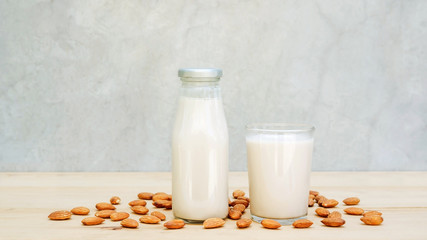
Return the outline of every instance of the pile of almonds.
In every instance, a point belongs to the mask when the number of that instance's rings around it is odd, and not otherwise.
[[[154,194],[146,192],[143,192],[138,194],[139,199],[131,201],[128,204],[130,208],[135,214],[142,215],[139,220],[141,223],[148,224],[156,224],[162,221],[166,220],[166,215],[159,211],[154,211],[148,216],[149,210],[146,206],[147,204],[147,200],[152,200],[152,205],[158,208],[172,209],[172,196],[163,192],[159,192]],[[95,216],[85,218],[81,221],[83,225],[89,226],[92,225],[98,225],[102,223],[108,218],[112,221],[120,221],[121,226],[128,228],[137,228],[139,225],[138,221],[130,218],[130,214],[126,212],[117,212],[115,205],[120,204],[121,200],[117,195],[110,198],[110,203],[104,202],[97,203],[95,206],[98,211],[95,214]],[[90,209],[86,207],[76,207],[68,211],[64,210],[52,212],[48,217],[52,220],[63,220],[70,219],[72,214],[77,215],[87,215],[90,213]],[[164,223],[165,228],[175,229],[184,227],[184,222],[181,220],[174,220]]]
[[[310,191],[309,196],[309,207],[313,207],[315,202],[318,204],[318,208],[315,211],[317,215],[324,218],[321,222],[325,225],[329,227],[339,227],[345,224],[345,220],[341,217],[343,216],[338,211],[334,211],[330,212],[327,208],[332,208],[338,205],[338,201],[334,199],[329,199],[321,195],[316,191]],[[363,222],[368,225],[379,225],[383,222],[382,213],[375,211],[371,211],[365,212],[365,210],[361,208],[355,207],[349,207],[344,209],[344,212],[350,215],[364,215],[359,219]],[[346,205],[351,206],[359,204],[360,199],[356,197],[350,197],[343,200],[343,203]],[[293,223],[295,227],[295,225],[298,221]]]
[[[149,210],[146,206],[148,200],[152,200],[152,205],[157,208],[172,209],[172,195],[162,192],[154,193],[142,192],[138,194],[138,199],[129,202],[130,209],[136,214],[141,215],[139,222],[146,224],[156,224],[166,220],[166,215],[159,211],[154,211],[148,216]],[[103,223],[108,217],[112,221],[120,221],[121,226],[128,228],[138,228],[139,224],[136,220],[129,218],[130,214],[126,212],[117,212],[115,205],[121,204],[121,199],[117,195],[110,198],[110,203],[106,202],[100,202],[95,205],[97,211],[94,216],[85,218],[81,221],[84,226],[97,225]],[[339,227],[345,224],[344,220],[341,213],[337,211],[330,212],[327,208],[334,208],[340,203],[334,199],[329,199],[321,195],[316,191],[310,190],[308,200],[308,206],[312,208],[316,202],[318,207],[314,212],[324,219],[320,221],[326,226],[331,227]],[[252,220],[248,218],[242,218],[242,216],[250,204],[250,199],[245,196],[245,192],[240,190],[233,191],[233,201],[229,200],[229,209],[228,218],[236,221],[237,228],[247,228],[251,225]],[[352,207],[345,208],[344,212],[349,215],[364,215],[359,220],[368,225],[379,225],[383,222],[382,213],[375,211],[365,211],[364,209],[352,206],[359,204],[360,199],[356,197],[351,197],[343,200],[344,204]],[[71,209],[71,211],[63,210],[52,212],[48,217],[52,220],[66,220],[71,218],[72,214],[77,215],[88,215],[91,209],[81,206]],[[203,223],[203,228],[208,229],[223,227],[225,220],[220,218],[208,218]],[[179,229],[185,227],[185,221],[178,219],[174,219],[164,223],[163,226],[169,229]],[[263,219],[260,224],[267,229],[277,229],[281,227],[280,223],[271,219]],[[308,228],[314,223],[307,219],[299,219],[292,224],[296,228]]]

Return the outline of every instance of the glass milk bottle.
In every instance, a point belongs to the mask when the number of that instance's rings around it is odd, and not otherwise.
[[[172,178],[173,210],[174,216],[190,222],[200,222],[213,217],[225,218],[228,214],[228,130],[223,108],[219,83],[222,73],[221,69],[180,69],[178,74],[182,82],[177,113],[174,125],[172,140]]]

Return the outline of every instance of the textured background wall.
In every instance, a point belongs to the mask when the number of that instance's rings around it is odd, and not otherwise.
[[[2,1],[0,9],[0,171],[170,171],[170,137],[179,88],[177,69],[181,67],[216,67],[224,69],[222,84],[224,104],[230,132],[230,170],[246,170],[244,127],[248,122],[304,122],[314,124],[317,128],[313,170],[427,170],[427,0],[408,0],[286,1],[237,1],[233,0],[211,1],[44,1]]]

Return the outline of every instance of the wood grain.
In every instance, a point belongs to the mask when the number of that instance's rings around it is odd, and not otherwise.
[[[324,195],[339,200],[340,204],[334,209],[343,213],[342,199],[355,195],[361,199],[359,207],[369,210],[378,210],[383,212],[384,222],[382,226],[367,226],[360,221],[358,216],[342,215],[347,223],[341,228],[329,228],[322,226],[320,217],[315,216],[314,208],[310,208],[308,218],[315,223],[308,229],[295,229],[290,226],[285,226],[276,231],[264,229],[257,223],[253,223],[249,229],[237,229],[234,220],[227,220],[223,228],[207,230],[200,225],[186,225],[184,229],[172,231],[164,229],[162,225],[157,224],[151,225],[141,224],[138,229],[123,229],[118,222],[113,222],[107,219],[103,224],[96,226],[82,226],[80,221],[86,216],[73,215],[70,221],[51,221],[46,217],[54,210],[69,210],[77,206],[85,206],[91,209],[90,217],[95,213],[95,203],[109,200],[112,195],[121,196],[122,203],[116,206],[118,211],[131,212],[127,203],[136,199],[139,192],[171,192],[171,173],[133,173],[0,173],[0,239],[75,239],[79,238],[94,239],[216,239],[314,239],[425,239],[427,235],[426,221],[427,211],[427,172],[312,172],[312,188]],[[247,172],[232,172],[230,176],[230,195],[236,188],[248,192]],[[173,218],[171,211],[162,210],[169,220]],[[147,205],[152,212],[152,204],[149,200]],[[132,213],[131,218],[138,220],[138,216]],[[249,217],[251,212],[247,211],[243,217]]]

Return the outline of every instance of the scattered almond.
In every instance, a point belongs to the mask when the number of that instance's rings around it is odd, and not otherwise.
[[[49,219],[54,220],[65,220],[70,219],[72,214],[71,213],[70,211],[62,210],[58,211],[55,211],[51,213],[48,217]]]
[[[217,228],[222,226],[226,223],[225,222],[223,219],[219,218],[207,218],[203,223],[203,227],[206,229]]]
[[[172,201],[168,200],[156,200],[152,203],[155,207],[159,208],[163,208],[170,209],[172,208]]]
[[[357,205],[360,201],[360,199],[356,197],[350,197],[343,200],[343,202],[344,204],[349,205]]]
[[[319,195],[315,197],[315,199],[319,206],[322,206],[323,202],[324,202],[328,199],[326,197]]]
[[[308,203],[308,207],[313,207],[314,205],[314,199],[313,198],[309,198]]]
[[[110,203],[114,205],[116,205],[120,203],[121,201],[120,197],[116,196],[114,196],[110,198]]]
[[[316,196],[320,195],[319,194],[319,192],[317,191],[311,190],[310,189],[309,194]]]
[[[261,222],[262,226],[269,229],[276,229],[282,226],[281,225],[281,224],[274,220],[270,219],[263,219]]]
[[[90,210],[89,208],[83,207],[76,207],[72,209],[71,212],[72,213],[76,215],[85,215],[89,214]]]
[[[114,213],[113,213],[110,215],[110,219],[113,221],[120,221],[129,217],[130,216],[129,213],[125,212],[116,212]]]
[[[170,196],[167,194],[157,194],[156,196],[155,194],[152,198],[153,201],[162,200],[170,200]]]
[[[383,221],[383,220],[382,216],[378,215],[368,215],[370,216],[365,216],[359,219],[363,222],[368,225],[380,225]]]
[[[131,207],[131,210],[137,214],[145,215],[146,214],[149,212],[148,208],[147,208],[144,206],[135,206]]]
[[[250,201],[250,198],[243,196],[242,197],[238,197],[237,200],[244,200],[248,202],[249,205]]]
[[[381,212],[375,211],[370,211],[363,213],[363,215],[364,217],[373,215],[377,215],[381,216],[383,214]]]
[[[233,210],[240,211],[242,214],[244,212],[246,208],[245,205],[241,204],[236,204],[235,206],[234,204]]]
[[[96,204],[96,208],[99,210],[114,210],[116,209],[115,206],[112,205],[112,204],[104,202],[103,202]]]
[[[331,227],[339,227],[345,224],[345,220],[340,218],[326,218],[321,221],[324,225]]]
[[[83,225],[98,225],[104,222],[105,220],[103,218],[97,217],[88,217],[86,218],[85,218],[81,221]]]
[[[95,213],[96,218],[97,217],[106,218],[110,218],[111,215],[117,211],[114,210],[102,210]]]
[[[155,192],[153,196],[156,195],[167,195],[167,193],[163,192],[156,192],[156,194]]]
[[[296,220],[292,225],[296,228],[306,228],[310,227],[313,223],[313,222],[307,219],[299,219],[301,220]]]
[[[326,209],[322,207],[318,207],[315,211],[317,215],[321,216],[322,217],[326,217],[330,214],[329,210]]]
[[[365,211],[361,208],[353,207],[349,207],[343,210],[348,214],[353,215],[362,215],[364,212]]]
[[[143,216],[139,219],[141,223],[152,224],[156,224],[160,222],[161,221],[158,217],[150,215],[145,215]]]
[[[148,192],[142,192],[138,194],[138,198],[140,199],[147,200],[151,200],[153,196],[153,194]]]
[[[341,212],[340,214],[338,211],[334,211],[330,213],[327,217],[328,218],[342,218]]]
[[[185,225],[184,221],[179,219],[176,219],[169,221],[165,223],[164,222],[164,227],[168,228],[169,229],[179,229],[184,227]]]
[[[237,210],[231,209],[229,209],[229,212],[228,217],[231,219],[236,220],[241,218],[242,214],[243,213]]]
[[[158,211],[153,211],[151,214],[152,216],[156,216],[158,218],[162,221],[164,221],[166,218],[166,216],[162,213]]]
[[[244,197],[245,196],[245,192],[241,190],[236,190],[233,192],[233,196],[236,200],[238,197]]]
[[[144,200],[138,199],[140,200],[134,200],[128,203],[130,207],[131,206],[146,206],[147,202]]]
[[[322,207],[329,208],[331,208],[337,206],[339,202],[337,200],[333,199],[328,199],[326,200],[321,203]]]
[[[319,199],[322,198],[326,198],[322,195],[315,195],[315,198],[314,198],[317,203]],[[314,195],[314,194],[313,193],[313,195]]]
[[[139,225],[137,221],[133,219],[128,218],[123,220],[122,220],[120,224],[124,227],[129,228],[137,228],[138,226]]]
[[[246,228],[250,226],[252,222],[252,220],[247,218],[243,218],[237,221],[236,222],[237,227],[240,228]]]
[[[245,207],[246,209],[249,205],[249,202],[245,200],[241,199],[237,199],[237,200],[232,201],[230,205],[233,206],[235,206],[237,204],[243,204]]]

